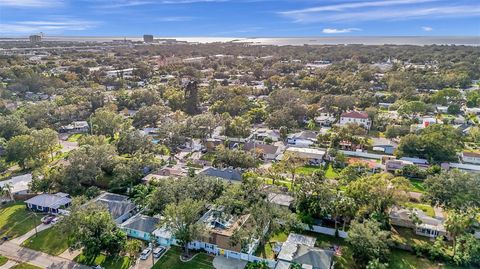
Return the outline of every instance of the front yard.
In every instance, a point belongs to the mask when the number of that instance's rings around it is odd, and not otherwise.
[[[172,269],[214,269],[212,262],[214,258],[204,253],[200,253],[195,256],[191,261],[187,262],[183,262],[180,260],[181,250],[179,247],[171,247],[163,256],[151,269],[167,269],[165,268]]]
[[[10,268],[11,269],[41,269],[43,268],[39,267],[26,263],[20,263],[22,264],[18,264]]]
[[[0,237],[8,236],[11,239],[22,235],[33,229],[36,226],[40,224],[41,216],[32,213],[26,210],[26,205],[22,202],[15,202],[17,203],[8,204],[0,207]]]
[[[91,266],[95,265],[99,265],[105,268],[106,269],[127,269],[131,266],[132,262],[132,260],[128,257],[123,257],[121,256],[116,258],[110,257],[106,257],[106,256],[102,254],[96,257],[95,260],[88,258],[82,254],[74,258],[75,259],[73,260],[79,263]]]
[[[28,248],[46,253],[53,255],[58,255],[62,253],[67,250],[69,245],[68,242],[68,236],[61,232],[58,227],[54,226],[54,227],[39,232],[37,236],[34,235],[24,242],[22,245]]]

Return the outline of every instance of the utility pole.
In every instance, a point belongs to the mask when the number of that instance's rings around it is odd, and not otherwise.
[[[33,212],[31,212],[31,215],[30,215],[33,221],[33,223],[35,231],[35,237],[36,237],[38,236],[37,225],[35,221],[36,217],[36,214]]]

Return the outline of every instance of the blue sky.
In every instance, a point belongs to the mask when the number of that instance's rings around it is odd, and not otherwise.
[[[0,0],[0,36],[22,36],[41,32],[52,35],[142,36],[146,32],[158,36],[218,36],[231,37],[328,36],[351,35],[364,36],[387,35],[461,35],[480,36],[480,0],[280,0]]]

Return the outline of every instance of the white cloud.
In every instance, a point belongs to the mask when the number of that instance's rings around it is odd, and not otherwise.
[[[324,28],[322,31],[323,33],[328,34],[333,34],[350,33],[356,31],[361,31],[361,29],[357,28],[346,28],[342,29],[328,28]]]
[[[170,17],[162,17],[154,19],[157,21],[164,22],[177,22],[190,21],[194,19],[193,17],[183,16],[172,16]]]
[[[0,0],[0,6],[7,7],[29,8],[44,8],[56,6],[63,4],[63,1],[57,0]]]
[[[58,34],[62,33],[66,31],[80,31],[90,29],[96,26],[98,22],[82,20],[75,19],[69,18],[58,18],[54,20],[30,21],[19,21],[7,23],[0,23],[0,34],[29,34],[42,32],[52,34]]]
[[[332,22],[355,22],[366,21],[387,20],[391,21],[424,18],[434,19],[441,18],[473,16],[480,16],[480,5],[463,5],[455,4],[442,0],[390,0],[392,1],[380,0],[382,1],[361,2],[357,2],[322,6],[304,9],[293,10],[280,12],[278,14],[299,23]]]
[[[433,31],[433,28],[429,26],[422,26],[422,28],[421,26],[422,30],[428,32]]]

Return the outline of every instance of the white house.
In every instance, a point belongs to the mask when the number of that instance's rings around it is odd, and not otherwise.
[[[296,155],[300,158],[304,159],[313,164],[317,164],[317,165],[321,163],[325,154],[325,151],[313,148],[288,147],[285,151],[285,153],[291,153]],[[277,156],[277,160],[279,160],[283,159],[284,154]]]
[[[472,152],[462,152],[462,156],[461,156],[464,163],[476,164],[480,164],[480,153]]]
[[[339,125],[343,126],[349,124],[355,123],[362,126],[368,130],[370,130],[372,123],[367,113],[363,112],[356,111],[352,111],[350,112],[346,112],[342,113],[340,118]]]

